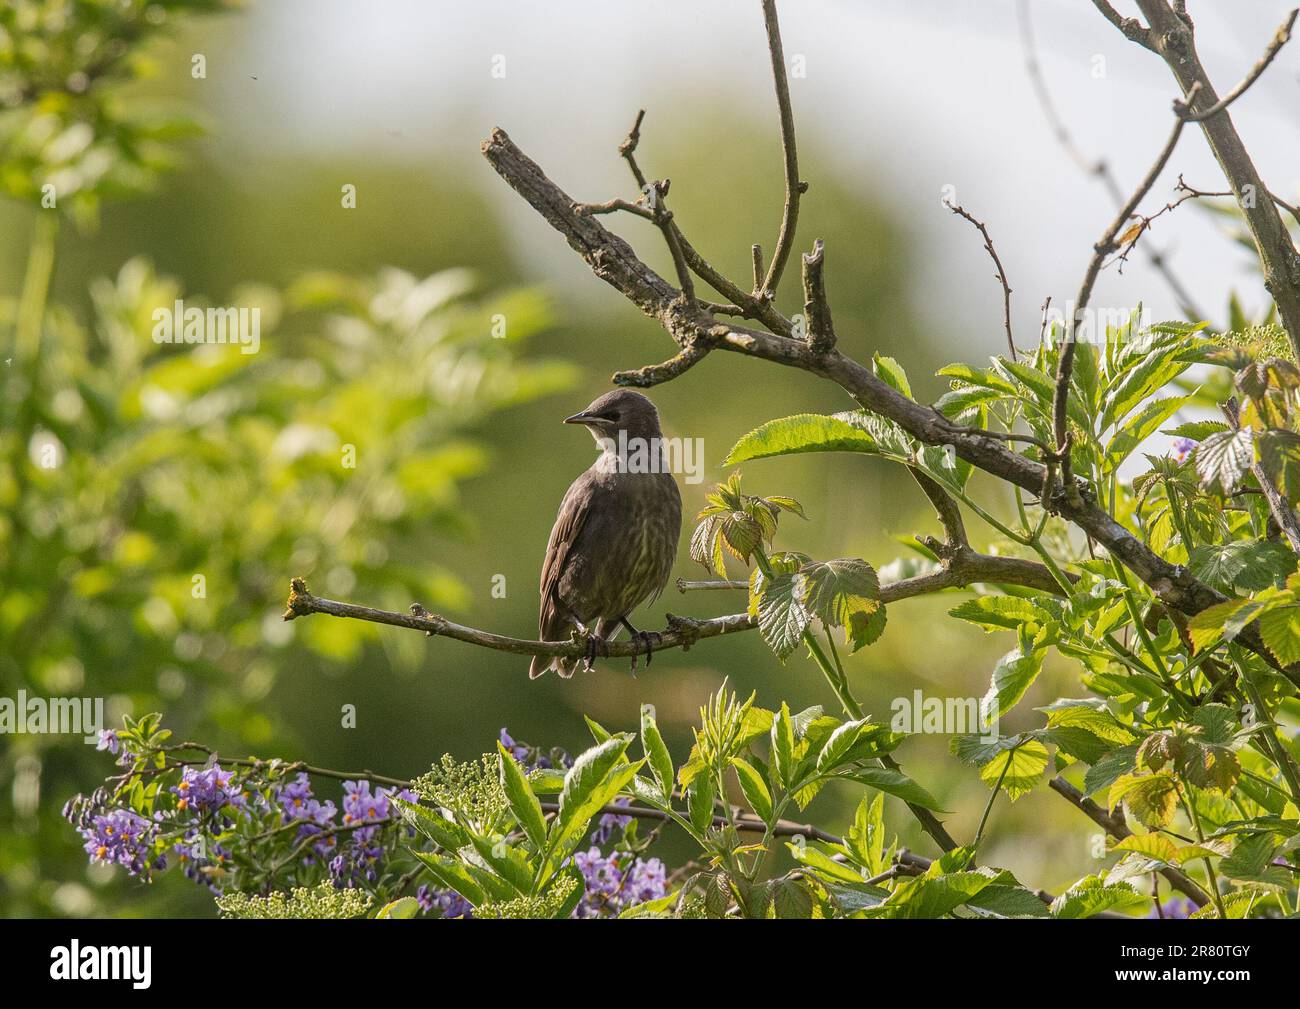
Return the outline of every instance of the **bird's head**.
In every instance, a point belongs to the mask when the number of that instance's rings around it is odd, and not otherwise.
[[[608,440],[617,440],[620,432],[625,432],[627,438],[653,439],[661,437],[658,413],[653,403],[642,394],[627,389],[618,389],[600,396],[580,412],[564,419],[564,423],[584,425],[598,443]]]

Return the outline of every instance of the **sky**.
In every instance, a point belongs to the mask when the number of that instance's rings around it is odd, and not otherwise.
[[[1045,296],[1059,306],[1071,297],[1115,208],[1100,183],[1085,177],[1053,137],[1026,70],[1018,7],[1028,6],[1044,79],[1076,143],[1090,157],[1106,157],[1126,193],[1145,172],[1168,135],[1176,86],[1161,59],[1122,38],[1085,0],[785,0],[780,6],[787,59],[801,59],[805,75],[790,80],[797,126],[806,148],[834,152],[834,166],[804,158],[801,174],[813,184],[825,172],[882,193],[920,245],[913,285],[917,311],[936,338],[974,358],[999,351],[1002,295],[977,233],[940,203],[946,188],[988,226],[1009,275],[1018,343],[1034,343]],[[647,108],[646,137],[681,128],[706,101],[777,134],[770,73],[757,0],[661,0],[653,5],[627,0],[552,0],[545,2],[411,0],[275,0],[228,22],[241,43],[222,57],[237,64],[211,75],[223,117],[223,142],[244,161],[274,152],[361,149],[473,167],[544,274],[563,250],[481,163],[477,145],[498,124],[569,191],[593,199],[626,194],[626,171],[613,151],[637,108]],[[1143,241],[1169,252],[1176,271],[1207,315],[1222,321],[1229,290],[1236,288],[1251,311],[1265,300],[1243,251],[1223,237],[1218,219],[1190,203],[1161,218]],[[1280,196],[1300,197],[1300,138],[1287,114],[1300,100],[1300,44],[1291,44],[1232,112],[1264,178]],[[1288,2],[1192,0],[1202,58],[1222,94],[1235,85],[1259,57],[1286,13]],[[1141,299],[1154,319],[1177,315],[1173,296],[1139,254],[1103,274],[1093,301],[1097,306],[1127,306]],[[1200,190],[1222,189],[1223,180],[1199,131],[1190,128],[1144,206],[1149,214],[1172,198],[1179,173]],[[726,172],[747,154],[718,143],[717,177],[692,183],[726,185]],[[757,240],[774,230],[779,207],[754,208]],[[553,278],[563,286],[576,278],[567,264]]]

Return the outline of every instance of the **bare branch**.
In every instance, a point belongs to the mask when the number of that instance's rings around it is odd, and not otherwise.
[[[1273,298],[1294,351],[1300,359],[1300,258],[1273,199],[1260,199],[1270,192],[1259,174],[1229,114],[1214,114],[1199,123],[1212,151],[1230,185],[1250,229],[1261,264],[1265,286]],[[1220,100],[1200,60],[1189,20],[1163,0],[1136,0],[1150,27],[1148,36],[1183,90],[1186,106],[1194,115],[1213,109]]]
[[[1208,108],[1194,113],[1184,104],[1180,103],[1177,110],[1189,121],[1198,122],[1206,120],[1224,110],[1244,94],[1259,78],[1289,40],[1300,9],[1293,9],[1276,32],[1264,54],[1244,79],[1223,98]]]
[[[1136,190],[1124,205],[1096,245],[1075,301],[1072,315],[1060,350],[1053,402],[1053,416],[1056,460],[1060,466],[1061,484],[1067,496],[1074,493],[1068,438],[1068,417],[1067,410],[1078,325],[1089,303],[1095,282],[1107,256],[1118,248],[1116,240],[1140,203],[1163,171],[1181,136],[1186,121],[1178,117],[1162,150]],[[1192,88],[1189,98],[1194,98],[1198,85]]]
[[[779,113],[784,164],[785,198],[782,221],[776,248],[761,289],[758,293],[775,293],[794,243],[800,198],[808,187],[799,177],[795,132],[787,75],[775,0],[762,0],[763,11]]]
[[[706,356],[712,348],[708,344],[695,341],[690,343],[670,359],[655,365],[645,366],[639,369],[617,372],[611,377],[614,385],[645,388],[666,382],[683,374]]]
[[[1090,159],[1079,147],[1059,114],[1037,57],[1030,11],[1030,0],[1020,0],[1017,8],[1027,72],[1041,108],[1057,141],[1083,172],[1100,180],[1116,207],[1121,206],[1125,197],[1113,170],[1106,158]],[[1161,276],[1171,291],[1185,317],[1196,322],[1206,318],[1170,266],[1163,251],[1148,247],[1143,250],[1148,260]]]
[[[802,276],[805,306],[805,318],[809,348],[816,354],[824,354],[835,348],[836,338],[823,278],[824,255],[824,242],[820,239],[816,239],[812,253],[802,255]]]
[[[1151,32],[1146,28],[1135,18],[1124,18],[1115,10],[1107,0],[1093,0],[1094,6],[1118,29],[1129,39],[1154,52],[1156,48],[1151,39]]]
[[[497,172],[565,238],[599,278],[615,287],[644,313],[657,321],[683,347],[692,337],[720,349],[803,370],[836,383],[865,409],[894,421],[910,436],[927,445],[952,445],[957,456],[1001,480],[1035,493],[1043,492],[1047,466],[1014,452],[987,432],[950,423],[932,409],[899,393],[865,366],[836,351],[815,356],[803,341],[721,321],[698,305],[681,304],[673,287],[639,259],[625,241],[606,230],[597,218],[576,212],[573,201],[497,128],[483,145],[484,154]],[[1168,606],[1190,616],[1227,598],[1186,569],[1159,556],[1100,507],[1088,488],[1077,488],[1077,495],[1060,495],[1050,505],[1108,551],[1137,576]],[[1255,625],[1249,625],[1236,640],[1277,669],[1279,665],[1263,645]],[[1282,669],[1284,674],[1300,685],[1300,670]]]
[[[1049,786],[1087,816],[1119,842],[1132,835],[1121,815],[1111,813],[1091,800],[1063,778],[1056,776],[1049,780]],[[1179,869],[1168,867],[1160,871],[1174,888],[1185,894],[1200,908],[1210,903],[1210,897],[1198,884]]]
[[[409,613],[392,612],[315,596],[310,593],[303,579],[293,578],[284,619],[291,620],[315,613],[419,630],[430,636],[445,637],[494,650],[523,655],[582,657],[587,654],[587,644],[582,640],[547,642],[514,638],[462,625],[426,611],[416,603]],[[644,641],[606,641],[600,648],[600,657],[630,657],[636,654],[678,648],[688,650],[696,641],[751,629],[756,626],[746,613],[742,613],[704,620],[668,615],[668,629],[648,646]]]
[[[671,234],[670,248],[673,252],[675,266],[681,269],[676,254],[702,279],[741,310],[737,314],[759,321],[773,331],[788,336],[793,326],[776,309],[771,299],[758,289],[758,280],[753,292],[747,292],[728,279],[695,249],[671,214],[667,214],[662,223],[666,239]],[[654,188],[660,184],[649,183],[636,158],[645,111],[640,109],[629,133],[619,147],[619,152],[626,162],[642,194],[655,193],[657,201],[660,195]],[[756,269],[761,276],[761,251],[755,246]]]
[[[964,218],[977,228],[984,240],[984,248],[992,259],[996,269],[996,277],[1002,286],[1004,298],[1004,322],[1010,358],[1012,361],[1016,360],[1017,354],[1012,331],[1010,301],[1012,291],[1004,269],[985,224],[959,205],[948,203],[947,205],[952,212]]]

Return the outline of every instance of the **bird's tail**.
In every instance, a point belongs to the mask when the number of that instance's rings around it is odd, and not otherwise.
[[[575,658],[559,656],[534,656],[530,665],[529,675],[530,679],[536,679],[548,670],[553,669],[563,678],[570,678],[576,670],[581,660]]]

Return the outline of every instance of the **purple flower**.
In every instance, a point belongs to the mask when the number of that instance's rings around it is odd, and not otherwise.
[[[1172,898],[1160,905],[1159,909],[1153,908],[1145,917],[1150,918],[1169,918],[1184,919],[1189,918],[1197,909],[1197,905],[1187,898]]]
[[[241,807],[247,802],[238,787],[232,787],[233,771],[223,770],[217,765],[204,769],[188,767],[183,770],[181,781],[169,790],[178,797],[177,808],[181,810],[193,809],[203,813],[219,810],[228,805],[237,808]]]
[[[161,867],[157,858],[150,866],[146,859],[151,847],[153,826],[149,820],[129,809],[116,809],[109,812],[93,815],[88,826],[80,830],[84,840],[84,848],[93,863],[122,865],[132,875],[142,875],[149,867],[157,868]]]
[[[314,797],[308,775],[300,772],[294,781],[280,786],[276,792],[276,800],[280,807],[282,822],[302,821],[295,838],[299,843],[306,837],[321,834],[327,828],[332,826],[338,810],[332,801],[321,802]],[[338,846],[338,837],[330,834],[311,846],[318,858],[323,859]],[[309,855],[305,860],[309,863],[315,860]]]
[[[106,750],[113,755],[118,755],[120,748],[120,741],[117,733],[113,730],[100,730],[99,737],[96,747],[97,750],[102,751]]]
[[[572,765],[572,759],[566,751],[555,747],[548,753],[542,753],[539,748],[514,740],[504,726],[499,733],[500,742],[526,771],[559,767],[566,768]]]
[[[1192,439],[1184,437],[1179,437],[1174,440],[1173,445],[1174,456],[1180,462],[1185,461],[1194,450],[1199,443]]]
[[[447,918],[473,918],[472,907],[463,897],[451,890],[431,890],[427,885],[420,885],[415,896],[424,914],[432,912],[434,917]]]
[[[596,845],[606,845],[616,834],[621,835],[631,821],[630,816],[607,813],[601,816],[596,829],[591,836],[592,843]],[[614,799],[613,805],[624,806],[630,805],[630,800],[626,796]]]
[[[659,859],[643,860],[624,853],[605,856],[594,846],[587,851],[575,854],[574,863],[584,877],[584,895],[574,912],[574,917],[581,918],[605,917],[615,915],[624,908],[648,900],[664,896],[666,889],[665,868]]]
[[[181,866],[184,875],[196,883],[207,886],[213,893],[222,894],[222,888],[219,884],[217,870],[221,869],[231,857],[231,852],[226,848],[214,842],[209,844],[199,831],[191,831],[186,834],[181,842],[173,846],[172,852]]]

